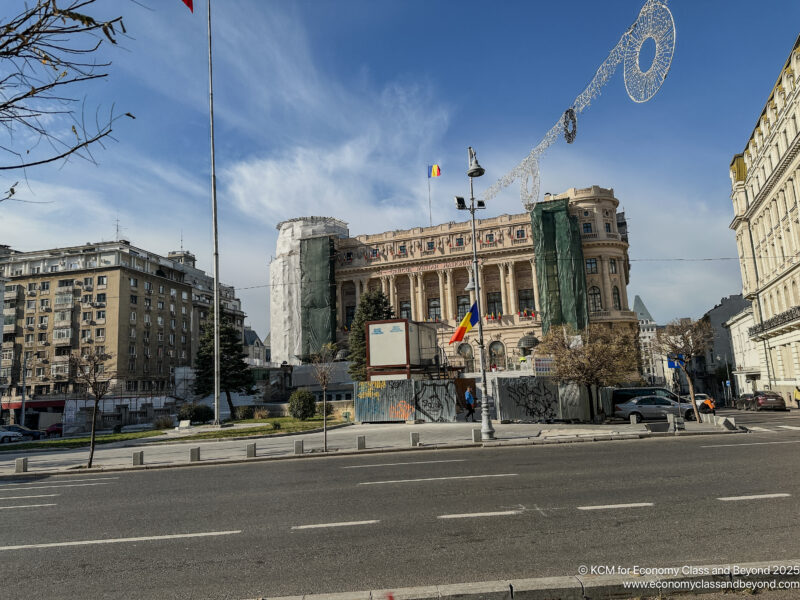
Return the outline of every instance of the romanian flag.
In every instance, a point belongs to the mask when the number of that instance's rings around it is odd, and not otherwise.
[[[471,330],[479,321],[477,302],[475,302],[462,320],[449,342],[449,344],[463,340],[465,334]]]
[[[435,164],[433,165],[429,165],[428,168],[428,178],[435,177],[439,177],[441,174],[441,170],[439,166],[440,165]]]
[[[193,0],[183,0],[184,4],[193,12]]]

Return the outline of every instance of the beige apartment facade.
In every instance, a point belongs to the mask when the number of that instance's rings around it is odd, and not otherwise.
[[[753,324],[747,331],[759,350],[759,377],[749,374],[759,389],[774,389],[790,400],[795,386],[800,384],[800,81],[800,37],[798,37],[782,69],[743,152],[734,156],[730,166],[734,215],[730,228],[735,232],[741,270],[744,297],[752,303]],[[752,368],[752,359],[736,355],[736,363]]]
[[[103,367],[112,374],[112,396],[166,394],[172,389],[174,368],[191,365],[199,338],[199,320],[209,318],[207,298],[196,289],[196,274],[178,261],[153,254],[120,241],[32,252],[15,252],[7,248],[0,249],[0,274],[8,279],[3,296],[3,329],[0,377],[4,410],[19,408],[23,387],[32,409],[63,406],[64,399],[84,394],[70,368],[70,355],[85,355],[93,351],[109,354],[111,358]],[[235,316],[244,317],[237,299]]]
[[[449,364],[471,370],[478,368],[477,326],[460,344],[447,345],[453,332],[476,299],[474,290],[464,291],[471,279],[473,245],[478,247],[480,301],[488,366],[499,370],[519,368],[520,359],[531,352],[530,340],[542,338],[541,303],[530,213],[483,218],[476,222],[476,238],[472,239],[471,222],[453,222],[439,225],[335,239],[335,269],[337,338],[344,341],[361,295],[368,289],[382,289],[398,317],[437,323],[439,346]],[[570,214],[578,220],[583,252],[589,321],[636,331],[638,327],[636,313],[629,309],[627,291],[630,269],[624,219],[618,219],[618,202],[612,190],[595,186],[584,189],[570,189],[560,195],[546,195],[544,202],[567,199]]]

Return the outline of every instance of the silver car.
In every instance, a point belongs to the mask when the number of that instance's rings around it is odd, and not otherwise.
[[[23,436],[19,433],[15,431],[9,430],[4,427],[0,427],[0,443],[5,443],[23,441]]]
[[[687,420],[693,419],[694,415],[691,403],[679,403],[661,396],[657,396],[652,395],[638,397],[621,404],[615,405],[615,416],[628,420],[633,415],[638,423],[644,420],[658,419],[661,420],[665,419],[668,413],[681,415]]]

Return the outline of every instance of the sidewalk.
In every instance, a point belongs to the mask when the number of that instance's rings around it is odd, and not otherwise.
[[[496,440],[476,443],[472,441],[472,430],[480,430],[480,423],[461,423],[375,424],[339,426],[328,431],[328,454],[380,452],[411,450],[410,433],[419,433],[419,447],[413,450],[471,447],[484,447],[620,440],[676,435],[672,433],[650,433],[644,424],[571,425],[567,424],[494,424]],[[145,468],[183,465],[189,462],[190,448],[200,448],[201,462],[246,460],[246,444],[256,443],[256,458],[288,458],[295,455],[295,441],[303,441],[305,454],[320,455],[324,441],[322,432],[275,435],[234,440],[228,439],[180,442],[181,437],[202,431],[204,427],[193,427],[189,430],[167,434],[175,443],[163,443],[167,436],[100,445],[95,448],[94,467],[105,470],[132,467],[133,451],[143,451]],[[16,458],[28,457],[28,472],[35,473],[67,472],[85,465],[88,454],[88,447],[74,450],[11,452],[0,453],[0,476],[14,475]],[[704,423],[686,422],[686,430],[677,435],[737,433]],[[366,450],[357,451],[357,436],[366,436]]]

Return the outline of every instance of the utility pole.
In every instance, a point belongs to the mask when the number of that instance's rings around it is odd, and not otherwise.
[[[26,376],[28,357],[24,350],[23,351],[22,383],[21,416],[20,423],[24,428],[25,424],[26,395]]]

